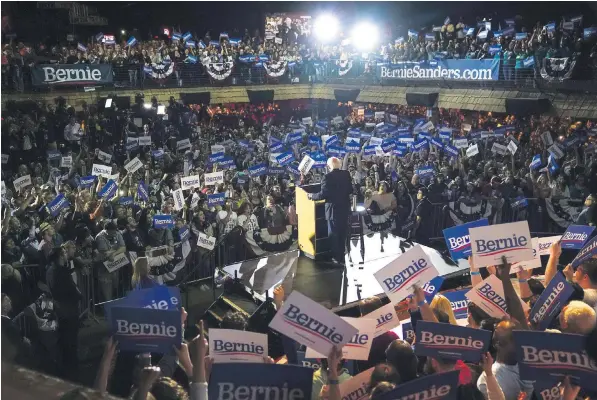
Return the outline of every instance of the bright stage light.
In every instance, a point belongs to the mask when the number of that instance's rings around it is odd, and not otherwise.
[[[331,15],[322,15],[315,20],[313,28],[315,33],[319,40],[324,41],[329,41],[335,38],[338,32],[338,19]]]
[[[144,103],[144,105],[143,105],[145,109],[150,109],[152,108],[152,104],[150,103]]]
[[[378,28],[374,25],[370,23],[365,22],[357,25],[354,29],[352,33],[352,44],[359,50],[363,51],[368,50],[372,50],[378,42],[379,38],[379,33]]]

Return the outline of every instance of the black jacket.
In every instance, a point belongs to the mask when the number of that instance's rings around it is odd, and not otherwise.
[[[78,305],[82,297],[81,293],[72,278],[72,271],[65,266],[59,265],[59,262],[55,261],[50,266],[46,273],[46,278],[56,309],[56,313],[59,318],[72,318],[79,316]]]
[[[343,170],[335,169],[324,176],[321,185],[321,192],[312,194],[311,198],[314,200],[325,200],[325,214],[327,220],[341,219],[348,218],[350,211],[350,196],[353,192],[352,180],[350,174],[347,170]]]

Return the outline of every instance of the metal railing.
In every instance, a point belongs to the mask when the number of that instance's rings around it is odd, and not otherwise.
[[[576,65],[573,79],[561,80],[547,80],[542,78],[538,67],[522,68],[517,69],[510,65],[499,64],[498,80],[451,80],[439,78],[419,79],[382,79],[375,62],[356,60],[352,62],[352,66],[348,71],[342,70],[335,60],[315,62],[311,61],[293,65],[280,77],[270,77],[264,68],[242,63],[235,63],[229,76],[222,80],[217,80],[210,76],[202,64],[175,63],[174,72],[162,79],[154,79],[144,73],[143,66],[112,66],[112,83],[95,87],[96,90],[113,90],[128,89],[139,90],[161,88],[182,88],[222,86],[244,86],[299,83],[304,84],[326,83],[352,85],[402,86],[485,89],[508,89],[563,90],[575,92],[597,92],[597,66]],[[2,91],[7,93],[60,91],[73,90],[84,91],[84,86],[33,86],[31,78],[31,72],[28,66],[3,66],[2,81]]]

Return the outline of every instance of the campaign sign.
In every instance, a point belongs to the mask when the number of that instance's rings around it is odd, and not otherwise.
[[[397,388],[379,396],[375,400],[394,400],[399,399],[401,400],[412,399],[455,400],[458,398],[459,370],[438,374],[434,374],[398,385]]]
[[[112,158],[112,155],[104,152],[100,150],[98,150],[97,154],[97,158],[101,161],[106,163],[110,163]]]
[[[313,369],[299,366],[275,364],[254,364],[249,366],[236,363],[213,364],[210,376],[208,398],[216,400],[251,399],[285,399],[290,400],[311,399],[313,380]]]
[[[577,255],[571,263],[574,268],[576,268],[583,263],[591,258],[597,257],[597,236],[596,236],[590,240],[585,247],[581,249]]]
[[[320,137],[311,135],[309,138],[309,145],[321,146],[322,142]]]
[[[298,169],[302,174],[306,175],[311,169],[314,166],[315,162],[312,158],[307,155],[305,155],[299,164]]]
[[[300,177],[301,173],[298,169],[298,166],[296,162],[286,165],[286,171],[290,174],[292,174],[298,177]]]
[[[367,318],[358,318],[342,317],[343,320],[355,327],[358,331],[343,347],[343,359],[350,360],[368,360],[370,349],[374,338],[374,334],[376,327],[376,320]],[[305,356],[307,358],[327,358],[328,355],[320,354],[308,347]]]
[[[518,222],[470,228],[469,231],[473,260],[477,267],[481,267],[491,265],[501,265],[503,255],[509,263],[529,260],[533,259],[533,252],[529,228],[527,220]]]
[[[515,154],[518,148],[518,146],[514,141],[510,141],[507,147],[511,154]]]
[[[464,149],[468,148],[468,139],[464,138],[459,138],[461,139],[453,139],[453,145],[458,149]]]
[[[163,149],[160,149],[152,151],[152,157],[156,159],[162,158],[164,155],[165,154]]]
[[[331,311],[295,290],[289,296],[281,310],[278,311],[270,323],[269,327],[322,354],[329,354],[332,347],[345,344],[358,333],[358,329],[354,327]]]
[[[211,145],[210,149],[212,154],[222,153],[225,152],[225,147],[222,145]]]
[[[218,205],[224,205],[225,201],[225,194],[223,191],[222,193],[210,194],[207,195],[207,199],[208,201],[207,203],[208,207],[214,207]]]
[[[181,189],[184,190],[192,189],[196,187],[200,187],[200,180],[199,175],[193,175],[191,176],[181,177]]]
[[[234,169],[236,168],[236,164],[234,160],[231,156],[226,156],[221,160],[216,163],[223,168],[230,168]]]
[[[384,153],[389,153],[396,148],[396,144],[394,140],[392,139],[385,139],[382,143],[381,147]]]
[[[141,308],[163,310],[178,310],[181,304],[180,288],[173,286],[160,285],[156,283],[155,287],[144,289],[137,289],[128,293],[126,297],[104,303],[104,308],[107,320],[111,320],[111,310],[115,307],[120,307]]]
[[[362,317],[368,319],[375,319],[376,323],[374,335],[374,338],[378,337],[392,329],[400,325],[400,321],[397,316],[396,311],[393,304],[389,303]]]
[[[183,150],[192,147],[189,139],[178,140],[176,146],[177,150]]]
[[[174,203],[174,208],[177,212],[183,209],[185,203],[183,194],[182,189],[178,189],[172,192]]]
[[[456,319],[466,319],[468,315],[468,305],[469,301],[466,297],[466,293],[468,292],[468,289],[458,290],[459,291],[446,292],[442,293],[450,302],[452,311],[453,311]]]
[[[413,148],[414,146],[414,150],[418,152],[425,148],[428,149],[429,147],[429,142],[426,140],[421,140],[416,142],[415,141]]]
[[[405,322],[401,324],[402,330],[401,328],[402,334],[402,339],[412,344],[412,341],[413,343],[415,337],[415,333],[412,326],[412,324],[409,320],[409,322]]]
[[[210,355],[216,363],[220,363],[224,362],[231,363],[241,362],[264,363],[264,357],[268,357],[268,339],[267,334],[258,333],[228,329],[209,329],[209,343]]]
[[[47,159],[50,161],[56,160],[62,157],[62,155],[60,151],[56,150],[48,150],[47,153]]]
[[[278,153],[282,152],[284,146],[283,145],[281,142],[277,142],[270,145],[270,153]]]
[[[276,161],[279,165],[284,166],[294,161],[294,156],[292,152],[286,152],[281,154],[276,157]]]
[[[154,215],[153,220],[153,227],[156,229],[170,229],[174,227],[174,223],[173,219],[171,215],[159,214],[161,215]]]
[[[141,136],[138,138],[138,142],[139,146],[149,146],[153,143],[152,142],[151,136]]]
[[[378,146],[370,145],[364,147],[364,155],[367,156],[371,156],[376,154],[376,147]]]
[[[264,162],[259,164],[255,165],[248,168],[248,172],[250,177],[257,177],[263,175],[267,173],[267,166]]]
[[[548,237],[538,238],[538,255],[540,256],[545,255],[549,255],[549,250],[552,244],[558,241],[563,237],[561,236],[552,236]]]
[[[125,253],[121,253],[121,254],[114,256],[113,260],[112,261],[108,260],[104,261],[103,263],[106,268],[110,273],[113,272],[122,267],[129,264],[130,262],[128,258]]]
[[[283,174],[287,171],[283,168],[275,167],[270,167],[272,166],[268,167],[267,174],[270,175],[276,175]]]
[[[507,147],[498,143],[494,143],[492,149],[490,150],[494,153],[500,154],[501,155],[505,155],[507,151]]]
[[[144,182],[142,181],[140,181],[138,185],[138,187],[137,194],[140,199],[144,201],[148,201],[149,199],[149,194],[148,189]]]
[[[209,236],[204,233],[200,232],[198,238],[198,240],[197,245],[208,250],[213,250],[215,246],[216,240],[216,238],[214,237]]]
[[[187,226],[183,226],[179,229],[178,233],[179,239],[181,242],[189,239],[190,237],[190,231],[188,227]]]
[[[180,312],[177,310],[162,310],[141,308],[119,307],[114,307],[111,311],[111,330],[114,340],[118,342],[119,349],[144,353],[148,352],[168,354],[173,352],[172,346],[180,347],[182,341],[182,327],[180,317]]]
[[[562,150],[558,145],[554,143],[555,144],[551,145],[548,149],[548,152],[554,157],[557,159],[559,159],[563,157],[564,156],[564,152]]]
[[[224,152],[220,152],[218,153],[212,154],[208,156],[208,158],[209,162],[214,163],[216,163],[224,159],[225,155],[225,153]]]
[[[139,148],[138,139],[139,138],[129,138],[127,139],[126,150],[129,151],[133,151]]]
[[[541,261],[540,257],[538,253],[538,238],[532,238],[531,242],[533,250],[533,258],[529,260],[512,263],[510,271],[511,274],[519,272],[523,270],[529,270],[541,267]]]
[[[494,275],[490,275],[490,276],[475,286],[466,293],[466,297],[488,314],[493,317],[500,318],[509,315],[504,294],[502,283],[499,278]],[[519,298],[519,300],[525,311],[529,309],[528,305]]]
[[[61,157],[60,167],[69,168],[72,166],[72,156],[63,156],[65,157]]]
[[[49,203],[48,203],[47,207],[51,215],[55,217],[59,214],[61,210],[71,205],[70,204],[70,203],[63,194],[59,194],[56,198]]]
[[[23,176],[18,178],[13,181],[13,185],[14,185],[16,191],[20,191],[33,183],[32,182],[30,175],[25,175]]]
[[[445,153],[452,157],[457,157],[459,156],[459,152],[457,148],[453,146],[446,144],[444,147]]]
[[[432,301],[438,291],[439,291],[444,280],[444,278],[440,276],[437,276],[425,284],[422,288],[425,294],[425,299],[429,304]]]
[[[143,163],[138,159],[140,158],[136,157],[135,158],[124,166],[126,170],[130,173],[133,173],[143,166]]]
[[[516,350],[520,379],[532,381],[547,382],[559,381],[568,376],[572,384],[591,390],[597,390],[597,363],[588,356],[585,350],[585,336],[576,334],[553,333],[534,331],[524,331],[514,330],[513,334]]]
[[[286,138],[286,139],[289,144],[300,143],[302,140],[302,136],[301,132],[297,132],[295,133],[289,133]]]
[[[478,154],[479,152],[478,146],[476,143],[475,145],[468,147],[466,151],[466,155],[469,159],[470,158]]]
[[[115,194],[118,188],[117,184],[114,180],[110,179],[98,193],[98,197],[108,199],[112,198]]]
[[[434,171],[433,167],[424,167],[416,170],[416,174],[420,177],[430,177],[434,175]]]
[[[119,200],[119,204],[125,206],[131,206],[133,203],[133,197],[127,196],[125,197],[120,197]]]
[[[530,168],[533,168],[531,169],[536,170],[540,168],[542,164],[541,155],[538,154],[534,156],[531,163],[530,164]]]
[[[212,186],[224,183],[224,172],[222,171],[217,171],[219,172],[207,173],[205,175],[205,185],[208,186]]]
[[[112,171],[112,167],[99,164],[93,164],[92,169],[92,175],[99,176],[107,176],[111,175]]]
[[[432,138],[430,141],[430,143],[434,146],[439,149],[443,149],[444,147],[443,143],[435,138]]]
[[[562,272],[557,272],[536,302],[529,315],[530,322],[534,325],[537,330],[544,330],[548,328],[551,322],[559,313],[573,293],[574,289],[567,281]]]
[[[487,219],[482,219],[467,223],[443,230],[444,237],[452,258],[453,260],[464,259],[468,258],[472,253],[469,234],[469,229],[472,228],[489,225]]]
[[[562,235],[561,242],[562,249],[581,249],[589,238],[595,229],[595,227],[583,225],[570,225],[564,234]]]
[[[79,187],[86,188],[90,187],[94,184],[96,177],[92,175],[92,176],[81,177],[79,181]]]
[[[325,145],[328,146],[332,145],[333,144],[338,142],[339,140],[337,136],[338,135],[332,135],[325,139]]]
[[[348,141],[345,146],[347,152],[350,153],[359,153],[360,151],[360,144],[358,141],[350,140],[352,141]]]
[[[374,369],[374,367],[372,367],[343,382],[339,385],[340,397],[341,399],[358,400],[369,400],[369,388],[371,376]]]
[[[492,336],[492,332],[487,330],[470,328],[443,323],[439,323],[424,321],[417,321],[415,354],[422,356],[436,357],[461,360],[467,362],[477,362],[481,359],[481,355],[487,351],[491,342]]]
[[[422,287],[425,283],[438,276],[438,272],[425,253],[419,244],[404,253],[398,257],[374,274],[375,277],[392,303],[396,304],[412,293],[412,287],[415,285]]]

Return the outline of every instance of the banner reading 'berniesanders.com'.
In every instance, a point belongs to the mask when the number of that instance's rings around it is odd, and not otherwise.
[[[378,65],[378,76],[382,79],[425,79],[460,80],[474,81],[477,80],[498,80],[499,76],[499,60],[451,60],[412,62],[401,62],[394,64]]]

